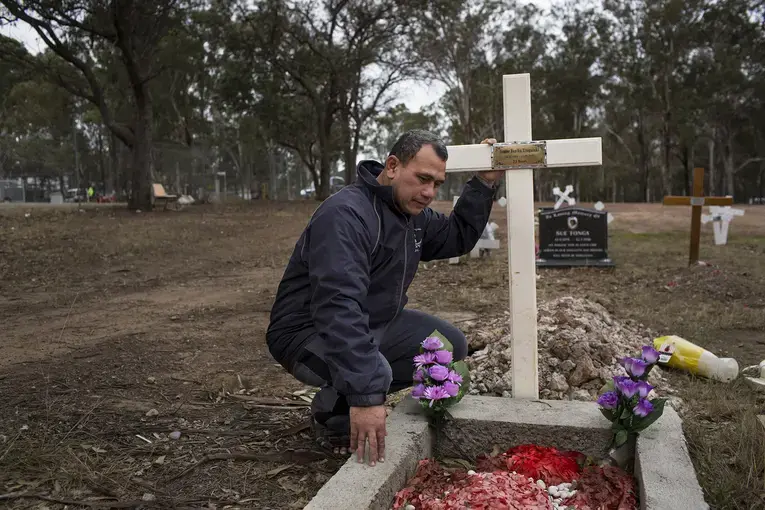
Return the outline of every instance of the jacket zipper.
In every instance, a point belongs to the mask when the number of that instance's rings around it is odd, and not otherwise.
[[[400,288],[400,292],[398,301],[397,305],[397,309],[396,313],[391,321],[391,324],[398,315],[401,309],[401,302],[403,298],[404,283],[406,278],[407,269],[408,263],[408,251],[407,247],[408,243],[409,221],[408,219],[405,226],[404,247],[404,268]]]

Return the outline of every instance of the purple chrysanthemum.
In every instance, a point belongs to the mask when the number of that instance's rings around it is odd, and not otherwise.
[[[657,363],[659,356],[659,352],[651,346],[647,345],[642,347],[642,359],[650,365]]]
[[[645,381],[637,381],[637,393],[640,398],[646,398],[650,392],[655,388]]]
[[[449,398],[449,395],[445,389],[441,386],[433,386],[425,388],[424,398],[431,400],[429,406],[432,406],[435,401],[438,400]]]
[[[423,384],[420,384],[416,385],[412,388],[411,395],[414,399],[418,399],[424,396],[426,392],[426,388]]]
[[[413,359],[416,367],[419,368],[425,365],[429,365],[435,363],[435,357],[434,353],[430,352],[425,353],[416,355]]]
[[[597,403],[605,409],[614,409],[617,407],[619,398],[617,393],[614,391],[609,391],[604,393],[598,398]]]
[[[648,363],[647,363],[641,359],[631,358],[629,368],[627,369],[630,374],[635,377],[642,377],[645,373],[648,367]]]
[[[632,398],[636,394],[638,390],[637,382],[633,381],[629,378],[625,378],[615,382],[615,386],[618,392],[628,398]]]
[[[448,379],[449,381],[457,384],[462,384],[463,380],[462,376],[454,370],[450,370],[448,375]]]
[[[428,371],[429,376],[436,381],[442,381],[446,380],[449,375],[449,369],[441,365],[436,364],[430,367]]]
[[[416,382],[423,382],[425,379],[425,374],[423,370],[419,368],[418,369],[414,371],[413,377],[413,381]]]
[[[428,351],[435,351],[444,347],[443,342],[439,338],[435,336],[431,336],[426,338],[421,344],[424,349]]]
[[[437,363],[444,365],[448,365],[452,360],[452,353],[448,351],[444,350],[440,350],[435,352],[435,359]]]
[[[447,381],[443,383],[443,387],[447,393],[450,397],[456,397],[459,392],[460,388],[458,384],[448,381]]]
[[[645,417],[653,411],[653,406],[651,402],[646,399],[641,398],[638,402],[633,409],[633,413],[637,416],[641,417]]]

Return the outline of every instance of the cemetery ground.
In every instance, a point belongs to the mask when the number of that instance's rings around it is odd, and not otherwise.
[[[13,508],[97,507],[183,507],[302,508],[345,460],[317,455],[307,425],[309,393],[270,358],[264,340],[272,298],[291,250],[316,202],[258,203],[193,206],[180,211],[130,213],[121,206],[49,207],[0,207],[0,503]],[[677,334],[719,355],[735,357],[742,368],[765,359],[765,208],[752,206],[731,224],[728,246],[713,246],[710,224],[703,227],[701,259],[709,264],[687,268],[690,209],[641,204],[608,205],[616,220],[610,224],[610,254],[618,266],[614,269],[544,269],[538,281],[538,300],[570,295],[588,298],[605,306],[616,318],[636,320],[657,335]],[[765,431],[759,430],[756,416],[765,406],[765,399],[739,380],[726,385],[675,372],[665,372],[682,401],[680,409],[691,454],[708,502],[714,508],[765,508]],[[507,308],[507,261],[504,243],[489,259],[466,260],[454,267],[443,261],[423,264],[409,293],[411,306],[458,320],[499,317]],[[496,205],[493,214],[501,239],[506,239],[505,210]],[[445,212],[452,206],[444,201],[435,207]]]

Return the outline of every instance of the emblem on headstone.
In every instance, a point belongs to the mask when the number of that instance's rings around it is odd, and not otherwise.
[[[575,216],[571,216],[567,218],[567,222],[569,229],[573,230],[574,228],[575,230],[578,225],[578,218]]]

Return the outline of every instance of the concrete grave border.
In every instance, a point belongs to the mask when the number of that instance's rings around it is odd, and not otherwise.
[[[388,418],[386,446],[386,461],[374,467],[358,464],[354,457],[348,460],[306,506],[305,510],[388,510],[396,493],[414,473],[419,460],[433,455],[456,456],[468,455],[473,458],[496,443],[504,448],[523,443],[533,443],[580,451],[589,455],[605,456],[610,438],[610,423],[602,416],[594,402],[547,400],[527,400],[493,397],[467,396],[449,412],[456,423],[446,424],[442,441],[443,451],[434,451],[433,434],[417,402],[408,397],[397,406]],[[641,510],[704,510],[709,508],[704,499],[687,448],[679,415],[672,407],[666,406],[662,417],[637,437],[635,471],[638,486]],[[449,445],[457,442],[460,454],[450,450]]]

